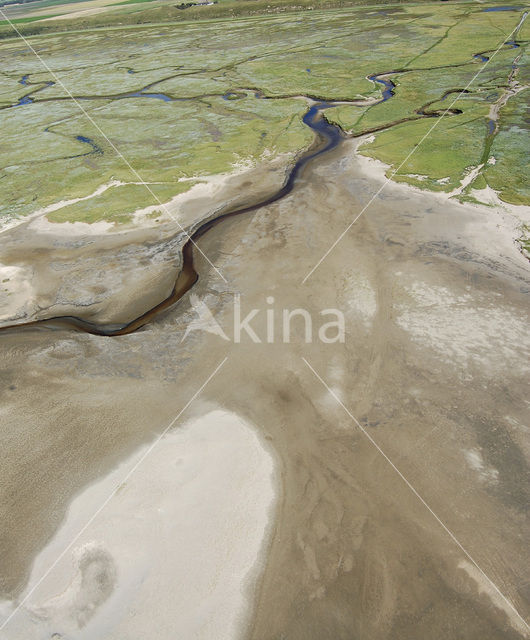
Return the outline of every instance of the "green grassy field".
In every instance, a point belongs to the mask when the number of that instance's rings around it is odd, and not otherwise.
[[[99,27],[165,23],[170,22],[189,22],[273,15],[280,13],[298,13],[308,11],[336,9],[350,7],[357,7],[387,5],[387,0],[217,0],[216,4],[201,6],[193,6],[183,10],[177,7],[182,3],[169,0],[134,1],[112,0],[38,0],[21,6],[7,8],[16,17],[22,17],[28,13],[32,13],[48,6],[61,6],[61,13],[73,16],[69,19],[58,22],[27,26],[23,29],[25,34],[31,34],[79,29],[91,29]],[[79,17],[77,10],[96,5],[100,9],[96,15]],[[394,0],[393,4],[398,5],[410,3],[414,4],[416,0]],[[10,32],[0,28],[0,37],[10,37]],[[82,6],[75,5],[81,2]]]
[[[10,20],[13,24],[20,25],[32,23],[37,21],[51,18],[56,17],[57,14],[47,14],[49,15],[44,15],[31,17],[17,18]],[[0,20],[0,25],[9,26],[8,20]]]
[[[520,20],[521,11],[486,12],[476,2],[450,4],[429,2],[328,10],[171,24],[95,28],[30,36],[31,45],[101,128],[95,128],[52,75],[18,37],[9,37],[0,42],[3,65],[0,74],[0,118],[3,136],[0,145],[0,213],[5,217],[24,215],[60,200],[86,196],[114,178],[127,183],[138,181],[108,143],[110,139],[145,180],[157,184],[158,197],[168,200],[185,188],[180,180],[231,171],[235,163],[254,163],[283,154],[290,159],[312,143],[313,134],[301,121],[308,104],[299,95],[332,100],[365,100],[366,106],[342,105],[326,111],[326,117],[354,135],[375,131],[373,140],[363,145],[360,152],[383,161],[395,169],[438,120],[422,115],[421,108],[441,113],[450,106],[463,112],[443,117],[393,179],[429,189],[448,192],[456,188],[471,169],[484,163],[475,181],[461,194],[462,198],[477,197],[476,190],[490,184],[507,203],[530,203],[524,156],[529,125],[524,112],[526,93],[520,90],[501,107],[495,134],[490,134],[489,111],[505,92],[514,63],[517,88],[528,82],[525,47],[529,31],[526,24],[518,35],[519,48],[503,47],[486,66],[475,54],[495,51]],[[107,190],[102,196],[56,211],[51,219],[94,221],[108,219],[125,223],[136,209],[154,204],[151,194],[131,186]],[[369,105],[381,96],[382,86],[366,78],[371,74],[391,71],[396,88],[393,99]],[[469,84],[468,91],[452,104],[459,92]]]
[[[113,6],[119,6],[126,5],[143,3],[156,1],[154,0],[124,0],[123,2],[119,2],[113,3]]]

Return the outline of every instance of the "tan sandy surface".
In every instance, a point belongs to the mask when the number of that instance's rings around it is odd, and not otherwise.
[[[304,285],[302,279],[378,188],[378,177],[366,175],[349,142],[305,170],[295,191],[282,202],[222,223],[200,240],[201,248],[224,274],[226,284],[202,258],[197,260],[201,278],[192,293],[206,303],[228,336],[232,336],[233,293],[240,293],[243,313],[260,308],[251,325],[263,342],[256,344],[245,336],[239,345],[212,333],[192,332],[182,341],[186,328],[197,317],[188,297],[149,326],[127,337],[103,338],[72,332],[46,330],[4,334],[1,341],[3,369],[2,400],[1,538],[3,595],[11,600],[24,591],[34,559],[59,528],[72,499],[160,433],[225,357],[227,362],[201,393],[201,401],[234,413],[255,426],[276,457],[279,482],[276,512],[263,570],[244,637],[260,640],[494,640],[530,637],[524,621],[530,615],[526,510],[528,498],[527,362],[528,266],[494,212],[466,207],[390,184]],[[299,308],[310,311],[315,329],[323,323],[319,311],[333,307],[345,311],[346,344],[305,343],[301,322],[289,343],[266,343],[265,311]],[[377,444],[372,443],[301,359],[305,358]],[[403,479],[430,505],[428,509]],[[10,627],[8,623],[2,633],[11,640]]]
[[[110,473],[79,495],[70,506],[67,517],[57,533],[36,559],[25,593],[23,607],[10,622],[10,634],[27,639],[47,639],[59,628],[64,635],[90,640],[96,638],[148,637],[153,631],[154,618],[158,638],[191,638],[227,640],[238,636],[251,611],[246,594],[252,593],[260,573],[256,560],[267,540],[270,511],[273,504],[273,460],[250,426],[231,413],[202,406],[202,414],[159,440],[142,447]],[[86,527],[86,514],[99,508],[117,486],[119,490],[103,511]],[[69,545],[52,572],[41,582],[41,577]],[[14,603],[4,601],[2,615],[13,612]]]
[[[170,294],[181,263],[181,248],[200,221],[216,216],[228,208],[243,207],[265,199],[282,185],[286,172],[286,158],[281,156],[258,167],[238,167],[233,173],[204,177],[200,183],[169,201],[159,218],[148,217],[155,210],[162,210],[159,204],[134,212],[133,224],[115,225],[107,222],[87,223],[51,223],[45,215],[75,201],[61,201],[18,221],[16,225],[1,231],[0,256],[0,278],[4,286],[0,286],[0,326],[63,315],[74,315],[99,322],[126,322],[152,307]],[[88,197],[96,196],[119,182],[105,184]]]

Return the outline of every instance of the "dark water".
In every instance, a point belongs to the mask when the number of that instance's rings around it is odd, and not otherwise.
[[[486,12],[507,11],[518,11],[522,9],[522,7],[508,6],[502,6],[498,7],[491,7],[485,8],[481,11]]]
[[[118,97],[115,99],[122,99],[134,97],[139,97],[152,98],[161,100],[165,102],[171,102],[173,99],[169,96],[165,94],[161,93],[146,93],[139,91],[140,92],[135,92],[127,94],[123,96]]]
[[[25,327],[72,328],[96,335],[109,336],[126,335],[139,329],[152,320],[156,315],[172,306],[193,287],[198,278],[198,274],[194,268],[193,249],[197,240],[214,226],[227,218],[251,212],[276,202],[291,193],[297,179],[305,165],[318,156],[335,148],[345,136],[339,127],[328,122],[323,115],[324,111],[337,105],[332,102],[321,101],[312,105],[303,117],[303,123],[317,134],[317,142],[308,151],[301,155],[292,168],[283,186],[272,196],[257,204],[226,213],[214,219],[204,222],[189,238],[183,248],[183,266],[177,277],[171,294],[164,300],[129,323],[123,324],[105,324],[99,325],[74,316],[63,316],[0,328],[0,331],[9,330],[20,330]],[[395,84],[390,80],[385,79],[379,76],[387,76],[391,72],[369,75],[370,80],[383,86],[381,102],[388,100],[394,96]],[[145,93],[139,91],[114,98],[119,99],[130,97],[149,97],[169,101],[173,100],[169,96],[159,93]],[[94,141],[85,136],[79,135],[76,139],[91,146],[98,154],[103,152]],[[254,97],[269,100],[262,93],[256,92]],[[228,100],[229,93],[222,97]]]
[[[325,146],[319,150],[318,154],[323,153],[336,146],[344,136],[342,132],[337,126],[330,123],[321,115],[322,111],[334,107],[335,103],[321,102],[312,106],[303,117],[303,122],[322,137],[326,142]],[[308,159],[299,161],[302,167]],[[296,178],[297,173],[292,179]]]
[[[35,101],[29,96],[25,96],[21,98],[18,101],[14,106],[20,106],[30,104],[31,104]]]
[[[252,212],[260,208],[274,203],[291,193],[302,170],[310,161],[338,146],[345,135],[339,127],[328,122],[323,115],[323,111],[338,106],[332,102],[321,101],[312,105],[303,117],[303,123],[317,134],[317,141],[311,148],[300,156],[291,170],[283,186],[272,196],[253,205],[229,212],[205,222],[189,237],[182,250],[183,260],[182,269],[178,274],[172,291],[169,296],[154,307],[127,324],[98,324],[73,316],[63,316],[3,327],[0,331],[19,330],[26,328],[45,327],[54,329],[63,328],[75,329],[96,335],[107,336],[116,336],[129,334],[136,331],[148,323],[161,312],[171,307],[191,289],[199,277],[194,267],[193,249],[197,240],[212,228],[224,220],[239,215]],[[380,78],[379,75],[389,75],[387,71],[383,74],[373,74],[369,79],[383,86],[381,103],[394,96],[395,84],[391,81]],[[96,152],[101,153],[101,149],[89,137],[78,135],[77,140],[91,145]],[[167,100],[172,100],[163,94],[147,94],[139,92],[121,97],[130,97],[134,95],[146,97],[156,97]],[[268,100],[263,94],[256,92],[256,98]]]
[[[488,122],[488,134],[491,135],[494,133],[495,129],[495,125],[496,125],[495,121],[490,119]]]
[[[19,81],[20,84],[24,86],[26,86],[28,85],[28,81],[29,75],[23,75]]]
[[[394,91],[395,85],[392,81],[378,77],[384,74],[374,74],[369,76],[368,75],[368,79],[372,81],[380,84],[384,86],[384,88],[382,91],[382,103],[389,99],[394,95]]]
[[[293,190],[296,180],[304,166],[313,159],[337,146],[345,136],[338,126],[330,124],[321,114],[324,110],[334,107],[334,103],[321,102],[312,106],[303,117],[303,122],[317,133],[319,142],[299,158],[293,167],[284,185],[272,196],[257,204],[229,212],[202,224],[189,238],[183,248],[183,266],[177,277],[171,294],[164,300],[131,322],[124,324],[98,324],[73,316],[63,316],[16,325],[1,327],[0,331],[19,330],[26,328],[46,326],[53,329],[64,328],[76,329],[91,334],[105,336],[116,336],[129,334],[141,328],[161,312],[172,306],[190,290],[198,279],[198,275],[194,268],[193,249],[197,240],[214,226],[227,218],[251,212],[280,200]],[[90,138],[80,135],[76,139],[98,147]]]
[[[479,53],[480,54],[475,54],[473,57],[476,59],[478,59],[483,62],[487,62],[489,61],[489,57]]]
[[[76,138],[79,142],[85,143],[91,146],[94,151],[99,154],[102,154],[103,152],[102,150],[92,139],[82,135],[77,135]]]

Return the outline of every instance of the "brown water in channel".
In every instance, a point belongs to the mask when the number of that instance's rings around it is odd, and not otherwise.
[[[296,180],[304,166],[310,161],[336,147],[345,136],[339,127],[328,122],[321,114],[323,110],[333,107],[335,103],[320,102],[310,107],[302,121],[318,134],[315,144],[300,157],[293,166],[285,183],[276,193],[257,203],[225,213],[200,225],[188,238],[182,250],[183,256],[183,264],[170,295],[162,301],[130,322],[123,324],[97,324],[75,316],[61,316],[1,327],[0,331],[16,330],[39,327],[76,329],[93,335],[110,336],[117,336],[130,334],[142,327],[158,314],[167,309],[177,302],[191,289],[198,279],[198,274],[194,267],[193,250],[197,240],[213,227],[227,218],[251,212],[280,200],[293,190]]]
[[[342,140],[348,137],[358,137],[380,131],[407,122],[427,117],[429,118],[462,114],[461,110],[456,108],[434,109],[429,108],[452,93],[469,93],[468,89],[452,89],[445,92],[440,99],[430,101],[415,110],[415,115],[369,129],[357,134],[346,135],[338,125],[331,124],[323,117],[321,112],[344,102],[356,102],[351,100],[318,101],[309,108],[302,121],[315,132],[317,137],[311,148],[301,155],[292,168],[283,186],[274,194],[257,203],[225,213],[200,225],[188,238],[182,249],[183,259],[182,268],[178,274],[171,292],[169,296],[130,322],[117,324],[113,323],[97,324],[76,316],[60,316],[0,327],[0,332],[40,327],[73,329],[96,335],[113,337],[130,334],[141,328],[159,314],[178,302],[196,283],[199,276],[194,266],[193,248],[197,240],[215,225],[230,217],[251,212],[276,202],[292,192],[297,178],[304,167],[308,162],[338,146]],[[388,77],[394,74],[410,72],[415,69],[401,69],[369,75],[369,79],[383,86],[381,103],[393,98],[395,85]],[[467,62],[454,65],[444,65],[440,68],[464,66]],[[275,99],[264,96],[260,91],[260,97],[264,99]],[[525,13],[520,24],[525,20]]]

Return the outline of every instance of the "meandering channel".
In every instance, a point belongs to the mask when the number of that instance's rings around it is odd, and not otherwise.
[[[53,329],[73,329],[100,336],[120,336],[133,333],[148,323],[156,316],[178,302],[193,286],[199,277],[194,265],[193,249],[197,241],[213,227],[228,218],[251,212],[276,202],[292,192],[297,178],[304,167],[311,161],[337,147],[343,139],[358,137],[421,118],[445,115],[457,115],[463,112],[458,109],[430,109],[431,105],[444,100],[450,93],[470,93],[466,90],[454,89],[445,92],[441,98],[429,102],[417,109],[414,115],[355,134],[346,134],[338,125],[330,124],[323,115],[324,111],[343,103],[360,104],[360,101],[346,100],[325,101],[315,96],[297,96],[315,100],[303,117],[303,121],[316,135],[315,143],[301,155],[292,167],[284,184],[275,194],[255,204],[226,212],[213,219],[206,220],[189,236],[182,249],[183,262],[170,295],[153,307],[128,323],[117,323],[97,324],[76,316],[64,315],[0,327],[0,332],[42,327]],[[396,85],[388,76],[413,71],[417,69],[401,69],[369,75],[368,79],[382,86],[382,98],[374,101],[373,105],[387,101],[394,96]],[[162,81],[157,81],[136,92],[96,97],[101,98],[121,99],[131,97],[151,97],[169,101],[179,99],[162,94],[143,92]],[[240,91],[253,91],[256,98],[272,100],[287,96],[266,96],[258,89],[245,88]],[[77,140],[88,144],[93,147],[93,152],[101,153],[100,148],[90,139],[78,135]],[[15,106],[32,102],[31,94],[26,94]],[[48,82],[40,84],[32,93],[41,91],[55,83]],[[472,57],[485,62],[489,59],[481,53]],[[30,84],[27,75],[22,77],[20,83],[26,86]],[[71,98],[56,97],[43,99],[42,101],[62,100]],[[238,96],[238,92],[231,92],[221,97]],[[76,99],[93,99],[97,96],[80,96]],[[517,46],[515,40],[504,44]],[[460,63],[452,66],[460,66],[467,63]]]
[[[303,122],[317,134],[317,139],[314,145],[298,159],[292,168],[283,186],[273,195],[253,205],[229,211],[213,219],[205,221],[189,236],[182,249],[183,263],[172,290],[169,296],[152,308],[130,322],[121,324],[97,324],[75,316],[60,316],[1,327],[0,331],[17,330],[34,327],[65,328],[80,330],[94,335],[107,336],[118,336],[130,334],[143,326],[161,312],[172,306],[188,292],[198,279],[198,274],[194,266],[193,249],[198,239],[214,226],[227,218],[251,212],[282,199],[292,191],[298,176],[305,165],[313,159],[335,148],[346,136],[339,127],[328,122],[322,115],[322,111],[335,106],[334,103],[320,102],[311,106],[303,117]]]

